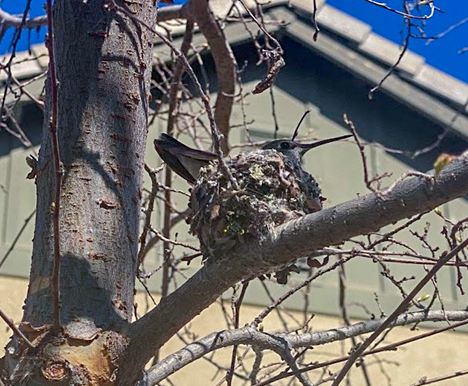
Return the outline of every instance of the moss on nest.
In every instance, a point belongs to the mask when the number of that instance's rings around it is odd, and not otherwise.
[[[323,199],[318,185],[311,175],[298,168],[294,168],[282,154],[274,150],[260,150],[251,152],[244,152],[226,159],[226,163],[241,189],[234,191],[227,176],[223,175],[215,163],[203,169],[191,195],[190,205],[192,212],[189,220],[191,232],[199,237],[203,254],[206,260],[215,255],[221,255],[238,244],[253,238],[261,239],[277,226],[305,214],[320,210]]]

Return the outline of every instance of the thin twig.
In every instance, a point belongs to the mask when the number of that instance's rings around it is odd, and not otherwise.
[[[62,164],[60,158],[58,135],[58,92],[59,84],[57,78],[55,63],[55,47],[53,27],[53,19],[52,0],[47,0],[48,32],[46,43],[49,53],[49,88],[52,107],[48,123],[51,139],[53,154],[55,177],[55,196],[52,209],[53,213],[54,251],[54,255],[53,276],[52,280],[53,286],[53,298],[54,329],[57,333],[60,328],[60,260],[61,256],[60,251],[60,231],[59,227],[60,213],[60,202],[62,171]]]
[[[14,36],[11,44],[12,50],[10,57],[6,64],[2,64],[1,67],[7,70],[8,77],[5,83],[5,92],[3,93],[0,111],[3,111],[8,93],[6,91],[9,87],[11,82],[12,72],[11,67],[16,54],[17,45],[20,39],[22,30],[27,21],[27,16],[30,10],[32,0],[28,0],[24,9],[22,18],[19,22],[16,27],[16,32]],[[4,28],[5,24],[2,22],[6,19],[3,18],[0,23],[0,41],[3,37],[5,32],[8,27]],[[4,17],[6,13],[3,13],[2,16]]]
[[[379,192],[380,197],[383,198],[387,197],[394,189],[401,182],[405,179],[409,177],[415,177],[426,180],[428,182],[432,185],[434,184],[436,178],[435,175],[423,173],[416,171],[410,171],[402,174],[392,185],[381,192]]]
[[[314,25],[315,31],[313,37],[313,41],[317,41],[318,35],[320,31],[316,18],[317,11],[318,9],[316,0],[313,0],[313,7],[312,20]]]
[[[169,289],[170,270],[172,266],[172,259],[170,243],[171,231],[171,216],[172,212],[171,203],[172,196],[171,192],[172,186],[172,170],[166,166],[165,186],[169,188],[164,190],[164,216],[162,234],[156,234],[163,242],[163,266],[161,290],[161,298],[167,296]],[[172,136],[176,122],[176,114],[179,101],[178,94],[181,85],[181,81],[184,71],[184,65],[182,59],[186,57],[191,45],[193,34],[193,29],[194,25],[191,21],[187,21],[184,37],[181,46],[181,56],[175,61],[172,81],[169,92],[169,102],[167,128],[167,133]],[[158,353],[156,353],[155,360],[157,359]]]
[[[146,164],[145,165],[145,169],[150,177],[151,181],[151,189],[150,193],[148,197],[148,202],[147,207],[145,211],[145,218],[142,233],[140,237],[140,247],[138,255],[138,268],[142,264],[143,260],[144,253],[146,246],[147,237],[150,225],[151,225],[151,216],[153,212],[154,208],[154,204],[158,190],[158,182],[156,176],[157,172]]]
[[[150,224],[149,228],[159,239],[166,243],[170,244],[184,247],[195,251],[199,253],[200,249],[189,244],[181,242],[167,238],[160,232],[157,229],[153,228]]]
[[[423,333],[416,336],[404,339],[366,352],[361,355],[362,357],[388,351],[395,351],[397,347],[436,335],[468,324],[468,320],[464,320],[457,323]],[[350,359],[352,355],[337,358],[324,362],[303,367],[299,372],[306,372],[340,363]],[[266,386],[282,379],[294,376],[296,372],[292,371],[290,372],[283,372],[262,382],[258,383],[252,386]]]
[[[29,340],[16,326],[11,319],[9,319],[5,313],[0,308],[0,316],[11,329],[16,335],[20,338],[31,348],[35,348],[35,347]]]
[[[15,137],[19,139],[22,144],[27,148],[28,148],[32,147],[32,143],[24,132],[19,124],[10,108],[9,109],[6,105],[4,109],[6,115],[13,125],[15,127],[17,135],[11,132],[14,130],[9,131],[15,136]],[[2,125],[2,127],[8,128],[7,127],[5,123],[5,126]]]
[[[270,98],[271,102],[272,116],[274,123],[274,133],[273,138],[276,139],[278,138],[278,134],[280,129],[276,112],[276,104],[274,95],[273,86],[271,86],[270,89]]]
[[[439,376],[431,378],[423,377],[415,383],[414,383],[409,386],[419,386],[432,384],[462,376],[468,375],[468,369],[457,371],[456,371],[452,373]]]
[[[403,43],[402,49],[399,56],[396,61],[389,69],[387,72],[379,82],[379,83],[370,90],[368,94],[368,99],[372,100],[375,93],[382,85],[385,81],[387,79],[390,77],[402,60],[409,47],[409,43],[411,35],[411,28],[412,24],[409,18],[405,19],[408,29],[407,34]]]
[[[275,44],[275,49],[266,49],[261,51],[260,62],[267,59],[268,63],[268,68],[267,73],[263,79],[255,86],[252,92],[253,94],[257,94],[261,93],[272,86],[274,81],[282,67],[286,64],[283,57],[284,51],[278,40],[267,31],[262,23],[255,16],[247,5],[244,0],[238,0],[258,27],[263,33],[267,42],[271,41]]]
[[[240,316],[240,309],[247,289],[250,281],[246,281],[243,285],[239,296],[234,305],[234,327],[235,329],[239,328]],[[231,386],[235,367],[237,352],[238,345],[234,345],[232,351],[230,368],[226,376],[226,380],[227,386]]]
[[[406,18],[414,19],[419,20],[426,20],[432,17],[436,8],[430,3],[428,5],[430,6],[431,10],[430,14],[426,15],[420,16],[411,15],[410,13],[406,12],[399,11],[393,8],[392,8],[385,3],[378,2],[373,0],[364,0],[371,4],[381,7],[389,11],[397,14]]]
[[[468,16],[457,23],[451,26],[446,30],[437,35],[432,38],[427,40],[426,45],[430,44],[433,41],[437,39],[439,39],[443,37],[452,31],[468,22]]]
[[[8,257],[14,249],[16,245],[22,234],[26,228],[26,227],[30,221],[34,216],[36,212],[36,210],[34,210],[24,221],[23,225],[15,237],[12,243],[0,262],[0,268],[1,268],[7,259]]]
[[[356,349],[347,361],[345,365],[331,386],[338,386],[358,358],[362,355],[365,350],[385,329],[389,327],[392,322],[408,307],[412,300],[419,292],[431,279],[451,258],[455,256],[468,245],[468,238],[466,240],[446,254],[442,256],[437,264],[427,273],[393,312],[374,332],[371,336],[367,339],[358,347]]]
[[[275,44],[276,48],[281,55],[283,54],[283,50],[278,40],[271,35],[265,28],[262,24],[255,16],[247,5],[244,0],[237,0],[240,2],[251,18],[257,25],[260,30],[264,33],[267,38],[271,40]]]
[[[381,144],[377,142],[370,142],[365,145],[367,145],[376,147],[388,153],[396,154],[400,154],[405,156],[411,159],[415,159],[421,155],[429,152],[433,150],[439,146],[447,134],[448,132],[448,128],[444,128],[437,136],[437,137],[433,142],[426,146],[422,148],[412,151],[390,148]]]
[[[161,240],[159,237],[156,236],[152,238],[146,243],[145,249],[142,251],[141,260],[144,260],[146,256],[155,245]],[[186,210],[182,212],[171,217],[171,222],[170,224],[172,229],[175,225],[176,225],[181,221],[186,219],[188,215],[190,209],[186,209]]]
[[[408,228],[409,226],[410,225],[418,221],[425,215],[430,212],[427,211],[422,213],[421,213],[406,222],[402,225],[385,234],[383,237],[377,240],[366,247],[366,249],[370,250],[374,249],[377,245],[383,242],[390,240],[392,236],[403,230]]]
[[[345,265],[341,265],[338,269],[339,283],[339,304],[343,321],[346,326],[351,326],[348,314],[346,298],[347,292],[347,281],[345,269]],[[371,382],[366,363],[362,359],[359,363],[359,366],[362,371],[366,386],[371,386]],[[351,337],[352,346],[356,346],[358,343],[356,337]]]
[[[192,67],[187,59],[168,38],[141,20],[124,8],[116,4],[114,0],[111,0],[113,7],[123,13],[134,21],[139,23],[152,32],[170,48],[177,58],[180,58],[185,67],[188,74],[194,83],[204,106],[209,120],[215,153],[216,153],[221,171],[229,180],[235,190],[239,190],[239,186],[237,182],[234,178],[223,158],[223,153],[220,144],[220,135],[214,116],[213,111],[211,107],[209,98],[204,91]]]
[[[24,83],[21,83],[15,76],[11,75],[11,79],[22,93],[23,93],[32,101],[44,112],[45,106],[44,102],[40,100],[36,97],[30,92],[27,90],[26,86],[34,81],[39,79],[44,76],[47,72],[43,72],[43,73]]]
[[[229,134],[231,129],[230,120],[235,95],[237,72],[237,62],[231,47],[223,32],[220,21],[216,19],[210,8],[210,2],[203,0],[191,0],[187,3],[189,6],[190,17],[195,21],[210,47],[211,55],[214,61],[215,65],[217,84],[217,94],[216,101],[214,105],[214,116],[219,130],[222,135],[220,145],[226,155],[229,151]]]
[[[270,305],[257,316],[251,324],[253,326],[258,326],[272,310],[276,309],[278,306],[290,297],[295,293],[301,289],[307,286],[308,284],[324,274],[333,270],[337,268],[348,261],[355,256],[350,256],[348,257],[344,257],[335,263],[326,268],[322,269],[318,271],[303,282],[297,286],[293,288],[283,295]]]
[[[304,112],[297,125],[296,126],[295,130],[291,139],[293,141],[297,138],[300,127],[302,123],[306,117],[311,111],[309,109]]]
[[[369,174],[367,164],[366,156],[364,151],[364,147],[357,133],[353,121],[349,120],[347,114],[343,114],[343,119],[345,123],[351,131],[357,145],[359,149],[363,165],[364,179],[366,186],[369,190],[376,194],[379,192],[372,187],[372,182],[369,178]]]

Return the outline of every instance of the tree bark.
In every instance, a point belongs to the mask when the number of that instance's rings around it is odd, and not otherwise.
[[[127,342],[121,331],[131,320],[133,309],[134,281],[136,276],[142,177],[147,133],[147,121],[150,90],[153,33],[139,23],[136,18],[150,26],[154,25],[156,10],[153,0],[115,3],[135,16],[129,17],[105,0],[87,1],[57,0],[54,8],[56,47],[56,63],[59,85],[58,138],[64,174],[61,189],[60,233],[61,237],[61,316],[59,337],[47,331],[53,322],[52,301],[53,232],[52,209],[54,198],[53,157],[48,129],[51,102],[49,91],[37,177],[37,211],[30,281],[22,325],[28,337],[38,345],[38,349],[26,355],[32,360],[10,376],[18,380],[27,370],[29,378],[47,382],[57,381],[63,374],[66,384],[112,385],[119,366],[119,358]],[[22,349],[16,340],[9,344],[13,354]],[[9,355],[10,368],[16,365],[15,355]]]

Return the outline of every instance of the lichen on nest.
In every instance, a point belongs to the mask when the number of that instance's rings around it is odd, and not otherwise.
[[[238,244],[255,238],[260,239],[265,236],[275,227],[300,216],[320,210],[323,199],[317,183],[313,177],[299,168],[294,168],[282,154],[274,150],[259,150],[237,154],[225,160],[226,164],[239,187],[238,191],[233,190],[229,177],[223,174],[215,162],[202,170],[196,185],[191,192],[190,207],[192,211],[189,221],[191,233],[197,235],[200,240],[202,253],[208,261],[212,255],[221,255]]]

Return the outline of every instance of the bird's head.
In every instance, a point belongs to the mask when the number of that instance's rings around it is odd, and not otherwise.
[[[303,155],[309,150],[320,146],[326,144],[348,138],[353,135],[342,135],[344,136],[335,137],[317,141],[312,143],[307,144],[298,142],[293,140],[282,139],[270,141],[263,145],[262,148],[263,150],[270,149],[275,150],[283,154],[289,159],[294,160],[300,161]]]

